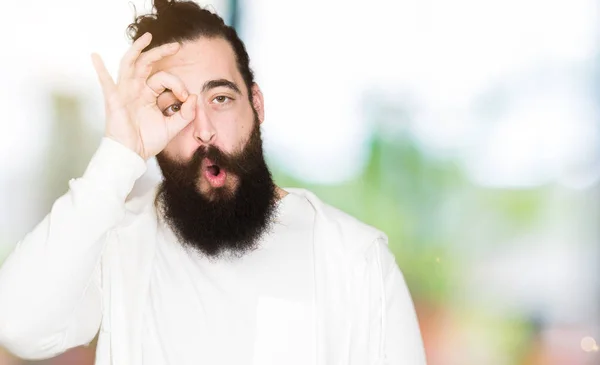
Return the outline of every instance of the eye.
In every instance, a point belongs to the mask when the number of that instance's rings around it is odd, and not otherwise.
[[[233,100],[233,99],[227,96],[221,95],[220,96],[216,96],[213,100],[213,102],[215,102],[218,104],[224,104],[228,102],[229,101]]]
[[[176,103],[169,106],[165,109],[163,110],[163,114],[166,116],[171,116],[181,110],[181,103]]]

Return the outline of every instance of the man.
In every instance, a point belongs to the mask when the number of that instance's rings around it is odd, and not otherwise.
[[[98,334],[96,364],[421,364],[425,363],[421,339],[409,292],[389,250],[386,235],[325,204],[307,190],[277,188],[264,161],[259,127],[264,119],[263,96],[250,71],[248,54],[236,33],[216,15],[190,2],[154,1],[154,14],[138,17],[128,29],[134,42],[122,60],[117,81],[113,81],[97,54],[92,58],[104,94],[106,110],[106,135],[83,176],[70,181],[69,191],[55,202],[49,215],[18,244],[0,271],[0,343],[22,358],[39,359],[51,357],[77,346],[88,344]],[[143,197],[127,198],[136,180],[144,173],[147,160],[156,156],[164,178],[159,186]]]

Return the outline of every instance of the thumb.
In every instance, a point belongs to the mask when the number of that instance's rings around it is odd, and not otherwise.
[[[188,98],[186,100],[182,105],[180,111],[171,116],[166,119],[168,129],[169,139],[171,139],[187,126],[190,122],[194,120],[196,112],[197,95],[193,94],[189,94]]]

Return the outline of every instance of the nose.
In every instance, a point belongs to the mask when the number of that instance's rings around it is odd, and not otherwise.
[[[194,137],[197,142],[201,144],[208,144],[213,142],[216,137],[216,130],[213,125],[208,114],[204,108],[199,105],[196,112],[196,116],[193,122],[194,130]]]

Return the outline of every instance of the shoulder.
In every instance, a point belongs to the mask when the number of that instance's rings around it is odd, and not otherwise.
[[[336,244],[340,246],[339,248],[346,252],[365,253],[374,247],[380,244],[387,245],[388,239],[386,234],[382,231],[331,205],[324,202],[313,193],[305,189],[293,188],[284,188],[290,193],[302,196],[309,202],[315,211],[315,223],[318,227],[319,231],[329,239],[328,245]]]
[[[143,189],[134,189],[125,202],[125,209],[126,213],[124,219],[118,227],[122,229],[126,227],[134,226],[138,223],[143,222],[143,224],[148,224],[149,220],[155,220],[157,216],[156,211],[156,205],[155,203],[158,186],[153,186],[151,187],[146,187]]]

